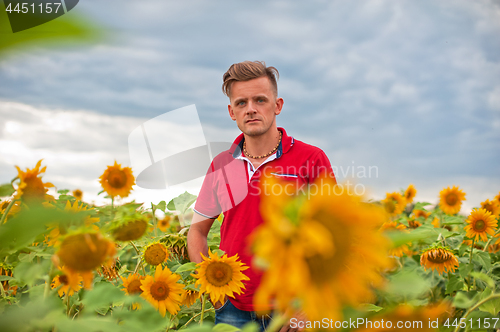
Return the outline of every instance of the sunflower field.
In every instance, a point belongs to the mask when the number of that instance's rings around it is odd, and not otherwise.
[[[274,331],[298,315],[302,317],[299,327],[309,330],[382,331],[398,330],[433,331],[500,331],[500,232],[498,227],[500,196],[487,198],[467,215],[461,213],[461,206],[467,195],[458,186],[449,187],[436,194],[439,204],[416,201],[417,190],[412,184],[399,192],[388,193],[382,201],[370,201],[342,190],[342,186],[321,178],[330,190],[313,195],[306,191],[296,195],[274,194],[262,196],[260,210],[264,221],[250,236],[255,266],[263,271],[262,282],[253,299],[257,310],[264,313],[273,306],[273,319],[269,330]],[[114,198],[127,198],[136,183],[132,170],[117,163],[106,168],[99,179],[109,205],[88,204],[81,190],[58,190],[56,195],[48,195],[48,189],[55,186],[43,180],[45,169],[40,161],[31,169],[13,171],[13,181],[0,186],[0,328],[1,332],[20,331],[166,331],[173,330],[233,332],[239,329],[224,324],[214,325],[214,309],[211,303],[244,292],[247,266],[240,262],[238,256],[229,257],[219,249],[222,214],[213,224],[208,236],[208,255],[201,264],[190,263],[187,248],[187,234],[193,213],[190,207],[197,197],[186,192],[168,203],[164,201],[149,206],[133,201],[117,205]],[[244,332],[257,331],[256,324],[243,327]],[[270,179],[270,185],[279,186],[280,182]]]

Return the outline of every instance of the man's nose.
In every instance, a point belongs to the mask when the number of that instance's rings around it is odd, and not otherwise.
[[[249,101],[248,103],[247,112],[245,113],[249,114],[256,113],[256,105],[253,101]]]

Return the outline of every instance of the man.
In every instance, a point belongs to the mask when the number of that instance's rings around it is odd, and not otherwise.
[[[298,185],[304,185],[312,182],[323,172],[333,175],[329,160],[321,149],[301,142],[288,135],[284,129],[277,127],[276,116],[281,113],[284,101],[278,97],[277,84],[278,71],[273,67],[266,67],[265,62],[245,62],[233,64],[223,76],[223,92],[229,97],[230,103],[228,107],[229,115],[243,133],[235,140],[231,149],[220,154],[214,159],[204,182],[194,209],[195,212],[188,235],[188,250],[191,261],[198,263],[202,261],[201,253],[208,257],[207,235],[214,220],[220,213],[224,213],[224,220],[221,229],[221,242],[220,247],[228,256],[239,255],[241,261],[251,267],[245,273],[250,279],[246,284],[243,294],[213,304],[216,311],[216,323],[226,323],[240,327],[252,320],[257,321],[264,330],[269,322],[269,316],[261,317],[254,312],[253,295],[259,284],[262,272],[252,265],[252,255],[248,245],[248,237],[256,227],[263,222],[259,210],[260,196],[265,193],[260,186],[264,176],[274,176]],[[283,332],[289,329],[289,325],[282,328]]]

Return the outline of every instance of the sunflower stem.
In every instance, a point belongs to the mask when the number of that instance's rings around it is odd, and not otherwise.
[[[472,263],[473,252],[475,239],[474,237],[472,240],[470,255],[469,265],[473,264]],[[470,272],[467,278],[468,291],[470,291],[470,279],[471,281]]]
[[[153,203],[151,202],[152,213],[152,217],[154,226],[154,232],[156,238],[157,235],[157,222],[155,214],[156,210]]]
[[[488,241],[483,249],[483,252],[487,252],[485,251],[488,250],[490,244],[493,239],[496,235],[500,234],[500,227],[495,233]]]
[[[49,274],[46,278],[46,283],[44,289],[44,298],[47,298],[49,295],[51,287],[51,283],[54,273],[54,266],[55,265],[51,264],[51,268],[50,269]]]
[[[465,314],[462,318],[465,319],[469,316],[470,313],[485,303],[491,300],[496,298],[500,298],[500,293],[495,293],[480,301],[470,308]],[[460,326],[461,325],[457,324],[456,328],[454,331],[454,332],[458,332],[460,328]]]
[[[6,209],[0,220],[0,225],[4,223],[4,221],[6,218],[9,212],[16,201],[18,201],[18,199],[13,199],[9,204]]]
[[[201,312],[195,315],[184,324],[182,328],[186,327],[197,317],[201,315]],[[215,310],[214,308],[210,308],[205,311],[206,312],[214,311]]]
[[[201,302],[202,306],[201,311],[200,323],[198,324],[202,325],[203,323],[205,309],[206,301],[206,293],[203,293]]]
[[[2,296],[2,297],[6,297],[6,293],[2,284],[2,282],[0,282],[0,292]]]
[[[68,296],[69,290],[69,288],[65,295],[66,310],[66,314],[69,318],[70,314],[70,300],[69,302],[70,297]]]
[[[139,256],[138,261],[138,262],[134,271],[134,273],[136,273],[138,269],[139,265],[141,265],[143,272],[144,275],[146,275],[146,273],[144,267],[141,263],[141,259]],[[130,242],[136,251],[136,252],[140,257],[140,252],[136,246],[133,242],[134,241],[130,241]]]
[[[170,321],[165,332],[168,332],[170,328],[172,325],[172,321],[176,318],[178,313],[177,313],[174,315],[170,314],[170,318],[169,321]]]

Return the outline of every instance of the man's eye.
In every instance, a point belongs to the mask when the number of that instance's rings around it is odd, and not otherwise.
[[[244,101],[240,101],[240,103],[239,101],[237,105],[242,106],[246,103]]]

